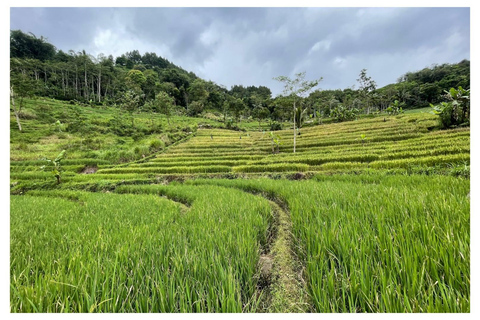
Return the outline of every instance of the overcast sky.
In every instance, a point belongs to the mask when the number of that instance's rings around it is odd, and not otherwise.
[[[323,77],[320,87],[324,89],[346,88],[355,85],[361,69],[366,68],[379,87],[395,82],[398,77],[408,71],[415,71],[436,63],[454,63],[470,58],[470,8],[120,8],[11,8],[11,30],[17,29],[45,37],[59,49],[79,51],[83,49],[95,56],[100,53],[116,56],[135,49],[141,53],[154,52],[188,71],[192,71],[202,78],[213,81],[228,88],[235,84],[268,86],[276,94],[281,93],[282,86],[271,78],[281,75],[291,76],[305,70],[309,79]]]

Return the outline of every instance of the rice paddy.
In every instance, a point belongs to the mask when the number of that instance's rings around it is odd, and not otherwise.
[[[20,134],[11,127],[10,198],[10,312],[19,312],[335,312],[470,312],[470,128],[435,130],[436,116],[424,113],[409,113],[398,116],[377,117],[300,129],[294,154],[292,129],[276,131],[281,145],[275,146],[268,132],[258,131],[253,124],[248,132],[219,129],[211,119],[207,129],[196,119],[178,117],[170,128],[161,115],[151,119],[141,116],[135,119],[140,127],[161,123],[165,132],[140,135],[135,139],[106,132],[86,138],[77,133],[56,132],[37,119],[24,122],[26,132]],[[68,153],[62,164],[62,182],[58,184],[43,158],[54,159],[63,148]],[[108,123],[109,110],[103,110],[96,124]]]

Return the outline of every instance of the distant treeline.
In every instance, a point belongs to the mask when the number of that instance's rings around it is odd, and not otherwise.
[[[57,49],[44,38],[25,33],[19,30],[12,30],[10,34],[11,82],[14,91],[21,96],[41,96],[81,103],[124,106],[127,96],[130,101],[135,101],[135,108],[139,111],[150,108],[157,97],[168,95],[171,99],[175,112],[195,116],[207,111],[219,112],[225,121],[230,118],[237,121],[244,117],[250,117],[260,120],[288,120],[292,118],[291,97],[272,97],[271,90],[264,86],[250,86],[234,85],[230,90],[211,81],[206,81],[153,53],[146,53],[142,55],[136,49],[116,57],[99,54],[96,58],[84,51],[78,52],[71,50],[67,53]],[[366,70],[361,70],[357,89],[353,88],[330,90],[316,90],[301,102],[302,116],[342,118],[338,116],[341,112],[356,114],[384,111],[396,100],[404,109],[426,107],[431,103],[435,104],[443,100],[444,91],[461,86],[467,90],[470,86],[470,61],[464,60],[456,64],[435,65],[416,72],[409,72],[399,78],[397,82],[377,89],[375,81],[366,75]]]

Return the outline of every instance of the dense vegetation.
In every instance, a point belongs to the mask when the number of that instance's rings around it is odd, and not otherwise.
[[[84,52],[65,54],[41,38],[11,30],[10,179],[10,312],[470,312],[470,111],[469,62],[434,67],[407,74],[397,83],[380,89],[363,69],[358,80],[360,89],[313,91],[321,79],[304,83],[301,73],[294,79],[276,78],[287,84],[284,96],[272,98],[269,88],[233,86],[230,90],[203,80],[154,54],[133,52],[117,57],[93,59]]]
[[[286,95],[273,98],[270,89],[264,86],[249,86],[235,85],[229,89],[210,81],[206,81],[153,53],[146,53],[142,55],[136,50],[124,54],[119,57],[101,55],[94,57],[83,51],[79,52],[58,50],[43,37],[38,38],[31,34],[26,34],[18,29],[10,32],[10,60],[13,91],[20,97],[40,96],[92,105],[107,105],[133,112],[140,111],[154,111],[169,114],[183,114],[194,116],[210,113],[215,119],[221,119],[232,128],[242,119],[256,119],[259,123],[268,121],[273,129],[278,127],[272,121],[292,120],[291,104],[296,95]],[[397,102],[397,109],[422,108],[445,101],[445,91],[461,86],[468,91],[470,84],[470,62],[465,60],[455,64],[436,65],[416,72],[409,72],[399,78],[397,83],[378,88],[374,80],[367,75],[367,70],[361,70],[357,82],[358,89],[351,88],[334,90],[315,90],[298,102],[297,122],[302,125],[303,120],[321,120],[342,121],[354,119],[359,115],[385,111]]]
[[[437,116],[422,111],[304,128],[299,131],[297,152],[293,154],[292,130],[259,133],[256,123],[243,122],[247,131],[224,130],[222,122],[202,118],[170,117],[159,114],[133,114],[134,124],[124,118],[124,128],[130,128],[131,134],[117,129],[118,110],[112,107],[96,108],[66,104],[46,98],[26,101],[22,133],[16,127],[13,113],[11,120],[11,305],[12,312],[260,312],[264,311],[371,312],[469,312],[469,306],[469,127],[436,131]],[[289,211],[291,242],[273,246],[280,230],[277,209],[259,196],[245,194],[239,190],[263,195],[280,203]],[[306,293],[298,294],[281,280],[286,262],[304,279],[292,280]],[[45,158],[54,159],[65,149],[60,169],[62,179],[59,185]],[[264,255],[275,260],[271,277],[262,275]],[[79,112],[71,117],[66,116],[72,108]],[[293,255],[284,261],[282,251]],[[227,179],[197,179],[202,177]]]

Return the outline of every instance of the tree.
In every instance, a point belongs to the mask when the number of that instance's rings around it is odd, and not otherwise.
[[[271,139],[272,153],[279,153],[279,147],[282,143],[279,136],[275,134],[271,131],[270,134]]]
[[[189,102],[193,102],[196,101],[201,104],[205,107],[209,94],[207,90],[206,89],[205,83],[204,81],[200,79],[196,79],[190,86],[187,90]]]
[[[187,111],[187,115],[190,116],[196,116],[204,111],[204,104],[198,101],[194,101],[188,105]]]
[[[165,114],[167,118],[168,124],[170,124],[170,120],[171,110],[173,107],[175,103],[174,98],[170,97],[167,93],[163,92],[159,92],[156,96],[153,102],[154,105],[157,110],[163,114]]]
[[[37,59],[43,61],[53,59],[56,53],[56,48],[51,44],[47,42],[47,39],[42,36],[38,39],[33,33],[27,34],[24,33],[20,30],[14,30],[10,32],[10,58],[30,58]]]
[[[293,154],[296,150],[296,119],[295,115],[297,111],[297,106],[298,100],[304,98],[312,89],[316,87],[323,78],[319,78],[318,80],[308,81],[305,80],[305,76],[306,72],[297,73],[295,79],[291,79],[286,76],[280,76],[273,79],[284,83],[284,94],[288,96],[292,96],[293,100],[293,127],[294,135]]]
[[[435,106],[431,104],[430,105],[433,109],[433,113],[439,116],[439,122],[441,127],[444,128],[455,127],[459,125],[470,125],[470,89],[465,91],[461,86],[457,88],[459,89],[452,88],[448,91],[444,91],[448,94],[444,95],[448,102],[442,102],[438,105]]]
[[[370,112],[370,98],[371,100],[370,93],[373,92],[376,88],[376,83],[372,78],[367,76],[367,69],[362,69],[358,78],[357,81],[359,83],[359,87],[360,93],[363,98],[365,103],[366,103],[367,114],[371,113]]]
[[[129,89],[134,91],[138,93],[143,92],[142,89],[147,80],[145,76],[141,71],[137,70],[130,70],[127,74],[125,78],[125,82],[128,88]]]
[[[124,94],[122,98],[122,104],[124,109],[130,113],[132,123],[132,127],[134,127],[134,118],[133,113],[138,110],[138,109],[140,105],[140,96],[133,90],[127,90]]]
[[[228,104],[229,110],[233,113],[234,117],[236,123],[238,123],[240,119],[240,115],[241,113],[245,108],[245,103],[242,101],[243,100],[238,98],[232,97],[229,102]]]
[[[251,102],[252,100],[253,106],[252,114],[259,122],[259,129],[261,129],[261,120],[267,118],[270,114],[269,110],[263,106],[265,102],[265,98],[259,95],[255,94],[254,93],[251,97]]]
[[[20,119],[21,110],[24,104],[24,98],[33,96],[35,91],[36,83],[32,78],[25,73],[16,73],[11,76],[10,98],[13,109],[20,132],[22,129]],[[16,103],[15,99],[18,98],[17,103]]]

